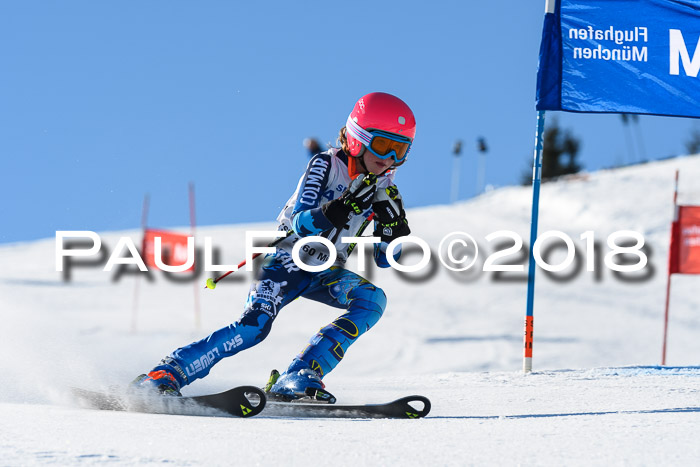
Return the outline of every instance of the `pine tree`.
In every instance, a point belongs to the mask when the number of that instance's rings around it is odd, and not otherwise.
[[[543,139],[542,168],[542,182],[547,181],[563,175],[578,173],[582,168],[576,159],[581,146],[580,140],[575,137],[569,129],[563,130],[559,127],[557,119],[553,118],[545,131]],[[532,179],[532,175],[531,170],[523,174],[522,180],[524,185],[530,184]]]
[[[700,128],[696,125],[691,132],[691,138],[686,143],[686,148],[689,154],[696,154],[700,153]]]

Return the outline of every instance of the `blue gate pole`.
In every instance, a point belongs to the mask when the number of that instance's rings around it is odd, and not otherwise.
[[[527,305],[525,324],[523,371],[526,373],[532,372],[532,360],[534,327],[534,301],[536,264],[533,253],[538,230],[539,201],[541,180],[542,162],[543,137],[545,122],[545,111],[538,111],[537,116],[537,120],[533,169],[533,191],[531,221],[529,252]]]

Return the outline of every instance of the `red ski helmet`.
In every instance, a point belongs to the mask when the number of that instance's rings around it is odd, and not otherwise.
[[[362,152],[363,147],[370,147],[372,136],[372,130],[390,133],[408,140],[409,146],[400,159],[396,161],[395,165],[399,165],[404,162],[416,131],[416,124],[414,114],[406,103],[397,97],[387,93],[379,92],[374,92],[361,97],[357,102],[348,118],[346,126],[346,138],[350,154],[353,158],[359,156]]]

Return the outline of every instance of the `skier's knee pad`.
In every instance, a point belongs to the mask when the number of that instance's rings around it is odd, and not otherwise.
[[[381,314],[384,314],[383,313],[386,308],[387,302],[387,298],[385,293],[382,288],[375,287],[374,296],[377,304],[381,309]]]
[[[348,295],[348,298],[354,300],[358,299],[368,301],[374,303],[383,310],[386,308],[387,299],[386,295],[382,289],[366,281],[365,283],[355,287]]]
[[[361,315],[365,330],[359,331],[362,333],[372,327],[378,322],[386,308],[387,300],[386,295],[382,289],[373,285],[368,283],[356,288],[351,295],[352,300],[348,312],[353,315]]]

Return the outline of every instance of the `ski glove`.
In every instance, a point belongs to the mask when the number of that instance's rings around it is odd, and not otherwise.
[[[352,181],[350,185],[340,197],[325,204],[321,208],[324,215],[331,222],[335,228],[340,229],[344,228],[349,219],[353,215],[359,215],[371,207],[377,190],[376,186],[377,176],[372,173],[364,175],[359,175]]]
[[[396,238],[408,235],[411,232],[406,219],[401,196],[396,186],[392,185],[383,190],[378,190],[375,196],[372,208],[375,214],[375,224],[374,237],[381,237],[382,241],[388,243]]]

